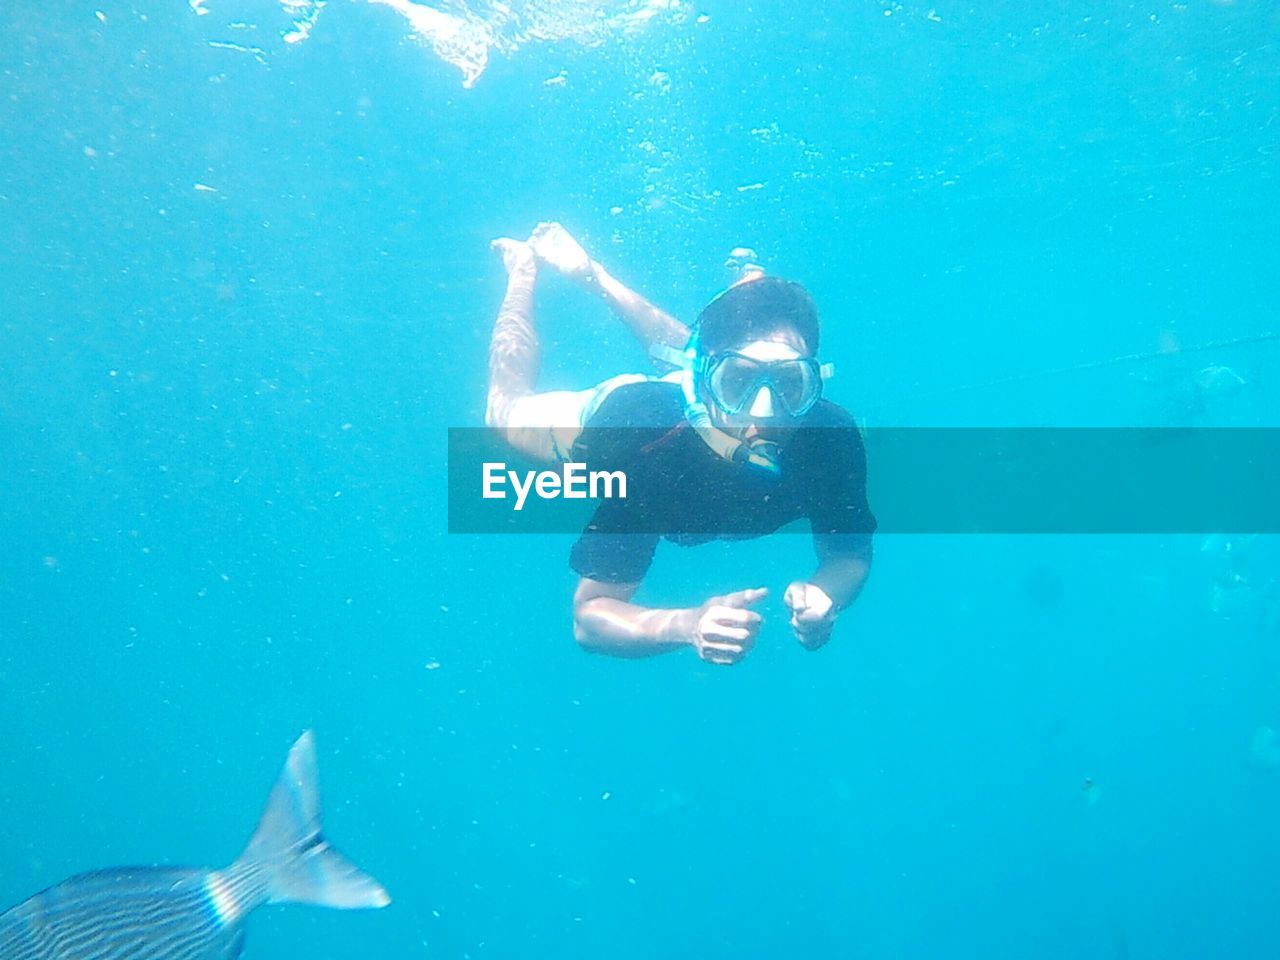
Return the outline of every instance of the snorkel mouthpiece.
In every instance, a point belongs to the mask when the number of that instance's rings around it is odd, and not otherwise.
[[[778,443],[762,438],[756,438],[749,442],[740,442],[734,456],[734,461],[767,473],[776,476],[781,474],[780,449]]]

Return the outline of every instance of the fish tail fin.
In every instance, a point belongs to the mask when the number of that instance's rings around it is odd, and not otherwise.
[[[295,902],[342,909],[381,908],[391,901],[386,891],[375,879],[361,871],[323,838],[313,732],[307,731],[296,741],[271,792],[256,830],[237,864],[265,876],[267,903]]]

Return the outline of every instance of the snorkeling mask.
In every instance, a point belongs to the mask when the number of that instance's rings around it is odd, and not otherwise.
[[[812,357],[772,361],[760,361],[736,352],[730,351],[713,357],[701,358],[699,373],[712,400],[727,416],[739,415],[751,405],[761,389],[767,389],[791,418],[803,417],[821,397],[824,376],[831,372]]]

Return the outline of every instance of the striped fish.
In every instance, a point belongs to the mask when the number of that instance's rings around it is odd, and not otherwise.
[[[263,903],[301,902],[343,909],[384,907],[390,900],[385,890],[328,844],[322,834],[314,740],[309,730],[295,743],[272,790],[258,826],[244,853],[223,870],[152,867],[108,869],[73,877],[0,914],[0,960],[232,960],[241,954],[244,918]]]

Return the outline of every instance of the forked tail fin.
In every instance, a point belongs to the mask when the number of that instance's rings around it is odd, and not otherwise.
[[[341,909],[381,908],[391,901],[383,887],[328,844],[323,836],[313,733],[307,731],[295,743],[271,792],[257,829],[237,864],[265,873],[268,903],[288,902],[305,903]]]

